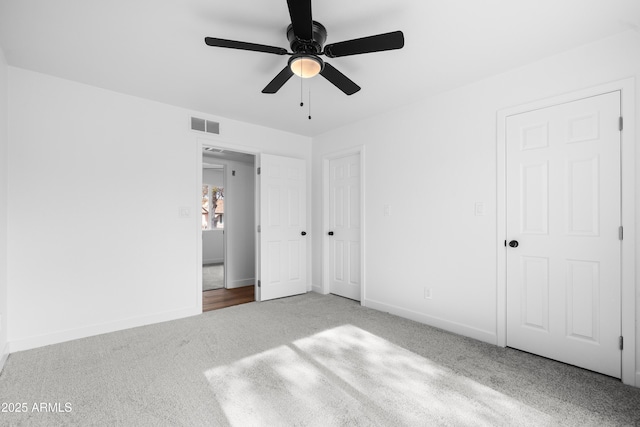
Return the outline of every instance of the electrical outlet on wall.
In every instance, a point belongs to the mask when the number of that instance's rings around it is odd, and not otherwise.
[[[432,293],[431,288],[425,287],[424,290],[424,299],[432,299]]]

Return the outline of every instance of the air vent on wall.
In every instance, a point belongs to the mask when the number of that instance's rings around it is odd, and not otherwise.
[[[218,122],[202,119],[194,117],[191,117],[191,129],[193,130],[210,133],[214,134],[218,134],[220,133],[219,129],[220,125]]]

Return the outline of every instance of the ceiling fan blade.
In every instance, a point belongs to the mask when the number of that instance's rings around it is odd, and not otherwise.
[[[401,49],[404,45],[404,37],[402,31],[393,32],[366,37],[326,45],[324,49],[325,56],[332,58],[353,55],[390,50]]]
[[[282,48],[252,43],[230,40],[222,39],[218,38],[206,37],[205,42],[208,46],[229,48],[267,53],[271,53],[280,55],[284,55],[288,53],[286,49]]]
[[[270,94],[274,94],[292,77],[293,73],[288,65],[262,90],[262,93]]]
[[[287,0],[294,35],[303,40],[313,40],[311,0]]]
[[[324,67],[320,74],[330,82],[345,93],[347,95],[351,95],[359,91],[361,88],[347,77],[339,71],[336,68],[325,62]]]

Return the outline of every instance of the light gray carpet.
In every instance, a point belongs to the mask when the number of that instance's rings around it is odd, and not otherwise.
[[[203,291],[215,289],[219,289],[224,287],[224,264],[211,264],[207,265],[203,265],[203,272],[202,276],[203,282]]]
[[[12,354],[0,376],[0,402],[25,402],[30,409],[25,413],[0,413],[0,424],[38,426],[73,425],[182,426],[218,425],[319,426],[386,425],[509,426],[632,426],[640,420],[640,391],[604,376],[514,350],[499,348],[380,312],[360,307],[357,303],[339,297],[310,294],[261,303],[251,303],[210,312],[195,317],[133,329]],[[33,412],[33,403],[57,403],[60,409],[68,402],[71,412]]]

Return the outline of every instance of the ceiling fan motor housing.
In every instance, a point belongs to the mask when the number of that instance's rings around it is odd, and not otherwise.
[[[327,36],[327,31],[323,25],[316,21],[312,21],[312,28],[313,40],[303,40],[295,36],[291,23],[287,28],[287,37],[289,41],[292,52],[312,54],[316,55],[321,53]]]

